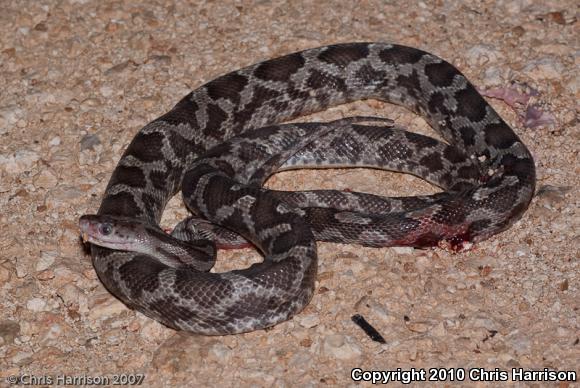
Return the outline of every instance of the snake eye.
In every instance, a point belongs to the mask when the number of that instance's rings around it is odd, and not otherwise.
[[[107,235],[111,234],[113,229],[112,225],[108,223],[105,223],[99,226],[99,232],[103,235]]]

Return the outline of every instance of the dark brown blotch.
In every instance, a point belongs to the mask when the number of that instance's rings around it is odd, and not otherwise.
[[[471,121],[478,122],[484,119],[487,112],[486,108],[488,105],[474,87],[470,84],[466,84],[465,87],[459,90],[454,94],[458,104],[457,111],[458,115],[466,117]]]
[[[119,165],[113,172],[109,185],[113,186],[119,184],[123,184],[131,187],[138,188],[145,188],[147,183],[145,176],[141,168],[137,167]]]
[[[397,85],[406,89],[408,94],[416,100],[422,100],[420,79],[418,74],[416,70],[413,71],[409,76],[403,75],[398,76],[396,80]]]
[[[440,142],[436,139],[411,132],[404,132],[404,135],[408,142],[415,145],[421,149],[436,147]]]
[[[305,60],[300,53],[296,53],[288,55],[282,57],[266,61],[257,66],[253,73],[259,79],[270,81],[278,81],[285,82],[289,80],[291,76],[304,66]]]
[[[172,125],[185,124],[189,124],[192,128],[197,128],[198,126],[196,114],[199,108],[196,102],[192,99],[193,93],[189,93],[188,95],[183,98],[168,112],[155,121],[165,122]]]
[[[164,135],[158,132],[146,133],[140,132],[133,140],[127,149],[124,156],[130,155],[143,162],[151,162],[160,160],[164,158],[162,151]]]
[[[474,129],[470,127],[460,127],[458,131],[460,135],[462,141],[464,145],[468,147],[471,146],[475,145],[475,141],[476,133]]]
[[[99,214],[114,214],[120,216],[126,216],[131,217],[141,214],[141,210],[134,198],[133,194],[126,192],[119,192],[119,193],[107,195],[103,201],[99,210]]]
[[[437,153],[431,153],[421,158],[419,162],[419,164],[424,166],[428,168],[433,173],[441,171],[443,167],[442,158],[441,160],[441,155]]]
[[[207,104],[207,112],[208,120],[204,129],[204,134],[214,137],[219,138],[223,137],[225,130],[223,125],[227,118],[227,113],[220,107],[216,104]]]
[[[502,123],[498,124],[491,124],[487,125],[484,129],[486,143],[500,149],[506,149],[510,147],[520,139],[516,136],[513,132],[506,124]]]
[[[379,81],[386,81],[386,72],[374,69],[371,65],[367,64],[361,66],[355,75],[357,79],[362,80],[361,84],[364,85],[376,84],[378,80]]]
[[[436,114],[440,114],[446,117],[446,118],[450,116],[450,110],[445,106],[445,102],[447,98],[443,93],[435,92],[430,95],[428,100],[427,107],[430,113],[435,115]]]
[[[379,54],[380,59],[389,64],[413,64],[419,62],[426,53],[420,50],[413,48],[402,46],[394,45],[393,47],[383,50]]]
[[[345,44],[341,45],[330,46],[320,53],[318,57],[320,60],[327,63],[336,65],[343,68],[347,66],[351,63],[367,57],[369,53],[369,47],[365,44]]]
[[[425,66],[425,73],[430,81],[434,86],[441,87],[446,87],[451,86],[454,80],[455,76],[459,74],[457,70],[452,66],[448,63],[443,61],[439,63],[430,63]]]
[[[443,151],[443,157],[451,163],[453,164],[462,163],[466,161],[468,159],[465,153],[456,147],[452,146],[446,146]]]
[[[220,77],[206,84],[206,87],[209,97],[215,100],[222,98],[226,98],[235,103],[238,103],[240,99],[240,93],[246,86],[248,82],[247,77],[236,73],[231,73]]]

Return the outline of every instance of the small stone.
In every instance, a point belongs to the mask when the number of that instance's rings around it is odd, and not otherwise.
[[[106,344],[111,345],[117,345],[124,339],[126,334],[125,334],[123,330],[121,329],[116,328],[109,331],[101,335],[101,337],[105,342]]]
[[[104,320],[116,315],[118,315],[125,311],[127,311],[127,307],[119,301],[112,297],[110,297],[103,300],[99,298],[100,300],[91,307],[89,313],[89,319],[92,321]]]
[[[49,169],[41,171],[35,178],[34,181],[35,186],[41,188],[51,188],[56,186],[58,182],[57,178]]]
[[[3,340],[3,345],[10,344],[14,343],[15,338],[20,334],[20,326],[17,322],[9,320],[2,320],[0,323],[0,336]]]
[[[18,174],[22,173],[26,171],[30,171],[34,165],[40,158],[40,157],[36,152],[28,150],[20,150],[11,155],[9,154],[0,154],[0,167],[8,173],[11,174]]]
[[[221,343],[217,343],[210,347],[210,352],[214,357],[216,360],[221,361],[227,361],[231,358],[232,354],[232,350],[228,347]]]
[[[354,341],[349,337],[343,335],[337,334],[332,334],[325,337],[323,345],[323,349],[325,354],[332,357],[339,359],[350,359],[358,357],[362,354],[360,347],[356,345]]]
[[[72,283],[68,283],[58,289],[57,294],[61,297],[63,301],[66,306],[79,306],[81,297],[84,297],[84,294],[81,289]]]
[[[46,311],[46,305],[47,305],[46,301],[40,298],[33,298],[29,300],[28,299],[26,306],[28,310],[35,311],[35,312]]]
[[[6,106],[0,107],[0,134],[4,134],[8,132],[9,128],[14,125],[19,121],[22,116],[24,112],[18,105],[8,105]]]
[[[483,83],[486,87],[497,86],[503,84],[504,81],[502,77],[502,72],[500,68],[495,66],[490,66],[492,67],[489,67],[485,70],[483,79]]]
[[[492,63],[495,63],[502,54],[495,48],[493,46],[480,44],[482,45],[476,45],[467,50],[466,56],[467,62],[471,65],[480,65]]]
[[[83,101],[82,101],[80,106],[82,110],[87,111],[92,109],[101,105],[101,103],[98,99],[94,98],[88,98]]]
[[[63,328],[60,324],[56,323],[54,323],[49,327],[48,331],[44,332],[41,342],[44,343],[53,344],[55,339],[57,339],[62,336],[63,332]]]
[[[51,270],[44,270],[46,271],[39,272],[36,276],[37,279],[43,281],[54,279],[55,275],[53,271]]]
[[[414,248],[412,247],[392,247],[391,249],[396,253],[399,255],[412,255],[414,251]]]
[[[55,136],[50,140],[48,144],[52,147],[53,146],[57,146],[61,144],[61,138],[59,136]]]
[[[141,337],[145,339],[148,342],[157,342],[163,340],[164,336],[168,331],[165,326],[158,322],[147,318],[146,323],[144,323],[140,332]]]
[[[101,144],[100,138],[95,134],[88,134],[84,136],[83,137],[80,142],[81,146],[81,151],[94,149],[96,146]]]
[[[11,277],[11,273],[9,269],[1,265],[0,266],[0,284],[5,284],[9,282]]]
[[[545,57],[535,60],[529,61],[524,67],[522,71],[529,77],[533,79],[559,79],[562,75],[563,70],[564,72],[564,66],[559,60],[552,57]]]
[[[508,335],[507,339],[512,346],[515,351],[520,355],[527,354],[531,351],[532,342],[527,336],[521,333],[518,332]]]
[[[311,338],[303,338],[299,343],[302,347],[306,347],[309,348],[312,344],[313,342]]]
[[[431,324],[427,322],[421,321],[414,321],[406,324],[406,326],[410,331],[418,333],[424,333],[430,330]]]
[[[316,326],[319,325],[320,321],[319,317],[317,315],[311,314],[309,315],[301,316],[299,320],[299,324],[303,327],[307,328],[311,328]]]
[[[55,261],[58,256],[58,253],[53,251],[41,251],[40,258],[37,263],[35,269],[39,272],[43,271],[49,268]]]
[[[115,89],[114,89],[109,86],[102,86],[99,90],[102,96],[106,98],[107,98],[111,97],[114,93]]]

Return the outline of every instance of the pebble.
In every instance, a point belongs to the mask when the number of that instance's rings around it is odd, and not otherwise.
[[[58,180],[54,173],[47,169],[46,169],[42,171],[34,178],[34,183],[36,187],[45,188],[51,188],[56,186],[58,182]]]
[[[58,256],[58,253],[54,251],[41,251],[39,260],[36,264],[35,269],[36,271],[40,272],[45,270],[52,266]]]
[[[120,314],[125,311],[127,311],[127,307],[122,303],[113,297],[104,298],[100,295],[98,299],[90,308],[88,319],[92,321],[98,321],[107,319]]]
[[[72,283],[68,283],[58,289],[57,293],[61,298],[66,306],[74,306],[78,307],[80,304],[80,299],[86,297],[81,289]]]
[[[28,300],[26,304],[27,309],[35,312],[46,311],[47,305],[46,301],[40,298],[33,298],[29,300]]]
[[[316,314],[308,314],[310,315],[305,315],[301,316],[299,320],[299,324],[303,327],[307,328],[311,328],[317,326],[320,322],[319,316]]]
[[[410,331],[418,333],[424,333],[428,331],[432,325],[431,323],[423,321],[412,321],[408,323],[407,322],[406,326]]]
[[[221,362],[227,362],[232,356],[232,350],[228,347],[221,343],[217,343],[210,347],[210,354],[212,354],[216,360],[217,360]]]
[[[7,345],[14,343],[15,338],[20,334],[20,326],[18,322],[10,320],[0,320],[0,336],[4,342],[0,346]]]
[[[346,359],[351,359],[359,356],[363,353],[361,349],[355,342],[352,338],[339,334],[330,334],[325,337],[323,344],[323,351],[327,356],[345,360]]]
[[[83,136],[80,142],[81,147],[81,151],[94,149],[96,146],[101,144],[101,141],[98,135],[94,134],[88,134]]]
[[[531,351],[531,345],[532,345],[531,341],[527,335],[517,332],[508,335],[506,339],[511,345],[518,355],[522,355],[527,354]]]
[[[11,271],[7,268],[1,265],[0,266],[0,283],[2,284],[6,284],[10,281],[11,275]]]
[[[55,136],[49,141],[48,145],[52,147],[53,147],[57,146],[61,144],[61,138],[59,136]]]
[[[557,79],[561,78],[564,67],[562,63],[557,59],[553,57],[545,57],[538,59],[534,60],[527,62],[527,63],[522,70],[522,72],[532,79]]]
[[[505,82],[502,76],[502,71],[500,67],[494,66],[489,66],[484,72],[483,80],[483,84],[485,87],[489,87],[501,85]]]
[[[20,174],[26,171],[30,171],[34,165],[40,158],[39,154],[33,151],[29,150],[20,150],[12,154],[0,154],[0,167],[5,171],[10,174]]]
[[[495,47],[489,45],[481,44],[473,46],[467,50],[466,55],[466,59],[468,63],[472,66],[476,66],[487,65],[491,63],[496,63],[501,54]]]
[[[17,105],[11,105],[13,104],[0,107],[0,135],[7,133],[11,127],[18,122],[23,115],[24,111]]]

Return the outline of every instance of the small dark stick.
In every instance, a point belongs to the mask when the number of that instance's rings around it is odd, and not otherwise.
[[[381,335],[374,327],[369,324],[363,316],[359,314],[356,314],[351,317],[352,321],[356,324],[374,341],[381,343],[386,343],[385,339]]]

